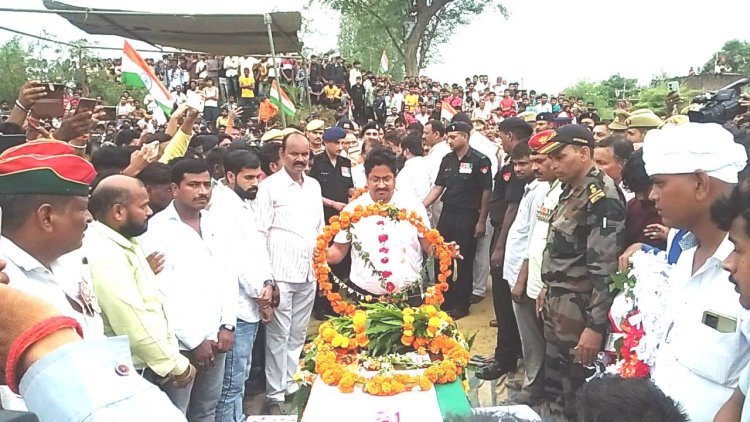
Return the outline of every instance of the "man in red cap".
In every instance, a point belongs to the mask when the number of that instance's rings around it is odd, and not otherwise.
[[[83,158],[77,155],[72,147],[62,142],[45,140],[30,142],[7,150],[0,157],[0,206],[2,210],[2,258],[8,262],[6,272],[10,278],[10,286],[47,301],[63,314],[79,321],[87,335],[103,336],[103,325],[90,282],[81,277],[79,262],[72,262],[61,265],[59,258],[81,247],[84,232],[91,217],[87,209],[89,186],[96,174],[92,165]]]

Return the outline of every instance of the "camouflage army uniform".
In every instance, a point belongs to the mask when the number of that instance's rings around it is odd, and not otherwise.
[[[574,419],[575,392],[585,381],[591,371],[573,362],[574,350],[584,329],[590,328],[604,335],[609,326],[608,313],[613,297],[609,290],[609,277],[617,270],[617,259],[624,249],[624,236],[625,208],[613,180],[594,166],[587,174],[584,182],[578,186],[567,185],[562,192],[559,203],[552,217],[542,264],[542,279],[548,288],[543,314],[546,345],[545,370],[545,393],[547,405],[556,414],[562,411],[567,418]]]

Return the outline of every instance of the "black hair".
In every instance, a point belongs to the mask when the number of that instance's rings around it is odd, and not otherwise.
[[[38,208],[44,204],[49,204],[55,207],[60,207],[66,205],[68,201],[75,197],[71,196],[61,195],[33,194],[0,194],[0,207],[2,210],[2,234],[5,235],[19,229],[25,222]]]
[[[242,170],[247,168],[256,169],[261,166],[261,161],[257,154],[253,152],[245,150],[237,150],[226,153],[224,157],[223,164],[225,171],[235,174],[239,173]]]
[[[622,378],[614,376],[593,379],[584,385],[578,392],[577,405],[578,420],[582,422],[597,422],[601,421],[616,422],[638,422],[649,421],[672,422],[683,422],[689,420],[677,402],[667,396],[651,380],[636,378]]]
[[[158,162],[154,162],[147,165],[136,177],[143,182],[145,186],[149,186],[164,185],[172,183],[171,173],[171,169],[168,165]]]
[[[403,117],[399,116],[394,122],[394,126],[397,125],[406,125],[405,119]]]
[[[430,125],[433,132],[436,132],[443,136],[446,134],[446,130],[445,126],[441,121],[437,120],[431,120],[426,123]]]
[[[416,133],[409,133],[401,142],[401,147],[403,151],[408,149],[411,154],[418,157],[423,156],[424,153],[423,148],[421,136]]]
[[[117,146],[111,146],[107,145],[100,148],[92,155],[91,162],[97,172],[103,171],[109,169],[114,169],[121,171],[128,167],[130,163],[130,156],[132,151],[123,147]]]
[[[732,223],[736,218],[741,217],[745,220],[745,228],[746,234],[750,236],[750,179],[745,179],[735,186],[729,194],[720,197],[711,205],[711,219],[721,230],[728,231]]]
[[[522,141],[528,141],[528,140],[533,132],[533,128],[526,122],[522,118],[512,117],[504,120],[499,123],[497,127],[499,131],[512,133],[517,140]]]
[[[191,158],[184,158],[175,162],[171,167],[172,182],[179,185],[184,178],[186,174],[200,174],[208,172],[210,174],[209,168],[205,161]]]
[[[270,168],[270,163],[277,163],[280,158],[281,144],[274,142],[268,142],[263,144],[259,151],[259,155],[261,163],[261,168],[266,175],[270,175],[274,172]]]
[[[396,155],[389,149],[381,146],[375,148],[368,153],[364,163],[365,174],[369,176],[370,173],[375,166],[383,165],[387,166],[396,176],[398,167]]]
[[[632,155],[634,151],[633,144],[627,140],[624,136],[616,134],[605,137],[595,145],[598,148],[605,148],[612,147],[616,159],[617,159],[621,162],[627,161]]]
[[[414,122],[407,127],[407,130],[409,133],[414,132],[418,133],[421,137],[421,135],[424,129],[424,126],[419,122]]]
[[[130,190],[119,186],[103,186],[105,187],[95,189],[90,198],[88,208],[95,219],[101,221],[105,216],[109,209],[118,204],[126,204],[130,202],[131,198]]]
[[[120,131],[115,138],[115,144],[119,146],[126,145],[130,143],[134,139],[140,138],[140,133],[134,130],[130,129]]]
[[[393,131],[388,131],[384,136],[384,141],[389,142],[395,145],[401,145],[402,140],[400,136],[397,132]]]
[[[519,142],[512,150],[510,154],[512,159],[517,160],[521,159],[521,158],[530,156],[531,152],[530,148],[527,142]]]
[[[222,148],[216,148],[208,152],[205,156],[205,160],[208,166],[213,169],[217,165],[223,166],[224,158],[226,154],[226,150]]]
[[[621,172],[622,181],[625,188],[633,192],[639,192],[648,193],[650,190],[653,184],[645,169],[642,150],[636,150],[623,165]]]

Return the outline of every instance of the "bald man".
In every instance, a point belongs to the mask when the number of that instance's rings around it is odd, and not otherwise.
[[[90,211],[96,220],[88,228],[83,245],[83,252],[89,263],[93,286],[101,307],[107,336],[128,336],[136,370],[142,370],[145,378],[161,388],[169,397],[175,406],[185,414],[196,371],[186,356],[180,354],[178,340],[168,323],[158,291],[155,274],[135,238],[146,232],[152,211],[149,207],[149,196],[144,184],[139,180],[125,175],[113,175],[102,180],[92,194],[89,205]]]

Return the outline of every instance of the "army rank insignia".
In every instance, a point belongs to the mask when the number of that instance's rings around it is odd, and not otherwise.
[[[595,203],[602,198],[604,198],[606,195],[602,189],[592,182],[587,187],[589,194],[588,199],[591,204]]]

